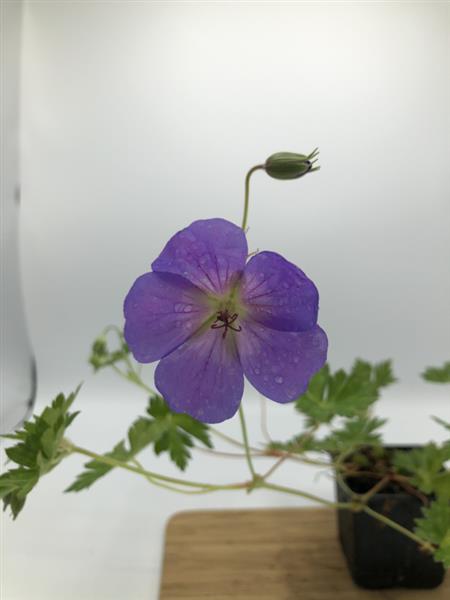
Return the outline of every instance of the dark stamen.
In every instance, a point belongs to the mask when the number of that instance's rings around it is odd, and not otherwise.
[[[217,317],[215,322],[211,326],[212,329],[216,329],[225,328],[222,336],[223,340],[226,336],[228,329],[230,329],[236,332],[240,332],[242,329],[241,325],[236,327],[232,325],[238,317],[237,312],[232,315],[229,314],[228,310],[217,312]]]

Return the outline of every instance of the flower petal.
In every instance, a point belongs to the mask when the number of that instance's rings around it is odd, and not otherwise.
[[[186,228],[180,231],[171,238],[157,259],[152,263],[152,269],[157,272],[167,272],[181,275],[206,292],[217,294],[226,291],[233,279],[237,277],[244,268],[248,252],[247,243],[244,232],[238,227],[232,223],[223,219],[216,218],[196,221]]]
[[[205,423],[218,423],[232,417],[238,409],[243,393],[244,379],[235,344],[231,335],[223,340],[221,330],[208,329],[194,336],[159,363],[155,373],[155,385],[173,411],[186,413]]]
[[[236,336],[240,358],[246,377],[255,388],[265,396],[277,402],[284,403],[293,400],[306,391],[310,378],[325,364],[328,344],[325,332],[317,325],[305,332],[283,332],[268,328],[250,319],[246,319],[242,325],[242,332]]]
[[[261,252],[252,258],[245,267],[242,284],[241,299],[249,311],[251,318],[269,327],[282,331],[304,331],[309,329],[317,323],[318,308],[318,291],[313,282],[297,267],[275,252]]]
[[[184,278],[177,275],[153,273],[146,273],[137,279],[130,290],[124,302],[125,327],[124,334],[126,341],[136,360],[143,363],[151,362],[161,358],[175,349],[196,331],[202,323],[206,321],[211,312],[207,304],[207,298],[205,294]]]

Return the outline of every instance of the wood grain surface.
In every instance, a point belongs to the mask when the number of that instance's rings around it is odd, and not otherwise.
[[[334,511],[327,509],[256,509],[258,510],[198,511],[178,513],[167,524],[160,600],[200,600],[204,599],[225,600],[382,600],[450,600],[450,580],[448,573],[444,585],[435,590],[401,590],[367,591],[355,586],[350,579],[337,539]]]

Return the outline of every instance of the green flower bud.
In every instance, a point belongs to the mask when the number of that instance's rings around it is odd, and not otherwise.
[[[266,161],[264,167],[268,175],[276,179],[285,180],[292,179],[296,179],[308,173],[319,169],[319,166],[314,166],[318,159],[316,157],[319,152],[317,148],[308,155],[286,152],[281,152],[271,155]]]

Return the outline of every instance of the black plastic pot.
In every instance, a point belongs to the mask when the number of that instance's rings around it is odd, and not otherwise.
[[[383,523],[362,512],[354,512],[347,510],[337,510],[339,538],[352,578],[356,584],[364,588],[377,589],[400,587],[423,589],[435,588],[443,582],[445,571],[442,564],[435,562],[431,555],[421,550],[416,543]],[[415,527],[415,519],[421,516],[422,500],[405,492],[389,489],[376,494],[369,501],[369,507],[411,530]],[[363,493],[368,482],[361,478],[348,478],[346,482],[350,489],[356,493]],[[348,502],[350,498],[346,491],[337,485],[337,499],[342,502]]]

